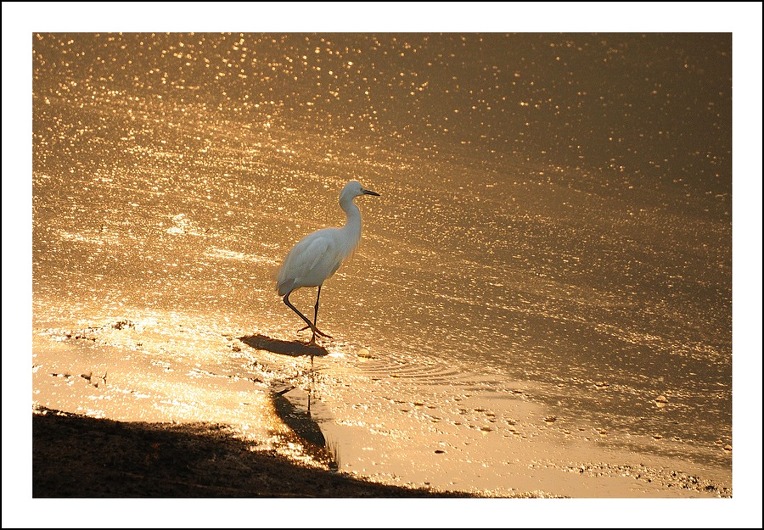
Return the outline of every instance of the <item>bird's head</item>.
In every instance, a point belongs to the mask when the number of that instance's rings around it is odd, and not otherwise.
[[[344,187],[340,194],[340,202],[348,200],[352,200],[356,197],[363,195],[368,195],[379,196],[379,194],[371,190],[365,188],[356,180],[350,180]]]

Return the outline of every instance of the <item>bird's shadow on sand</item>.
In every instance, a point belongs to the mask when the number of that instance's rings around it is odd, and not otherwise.
[[[328,355],[328,351],[322,346],[315,344],[308,344],[297,341],[286,341],[275,339],[259,334],[254,335],[239,337],[240,341],[256,349],[260,349],[269,351],[273,353],[296,357],[301,356],[324,356]]]

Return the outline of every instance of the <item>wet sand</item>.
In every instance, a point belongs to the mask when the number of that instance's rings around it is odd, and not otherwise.
[[[212,389],[201,380],[195,390],[193,381],[204,377],[202,368],[179,374],[149,360],[141,362],[140,354],[111,346],[99,346],[91,328],[90,333],[76,332],[56,342],[37,335],[33,348],[33,498],[141,497],[145,498],[226,497],[333,497],[348,498],[371,497],[469,497],[468,492],[447,492],[377,483],[337,472],[336,461],[315,422],[295,408],[283,395],[291,389],[276,382],[274,389],[259,380],[236,377],[217,377]],[[244,407],[246,422],[231,425],[231,418],[237,418],[224,408]],[[104,355],[94,364],[89,352],[98,347]],[[138,374],[142,369],[154,372],[148,380]],[[124,327],[118,322],[110,329],[120,331]],[[229,424],[214,422],[225,417]]]
[[[108,325],[91,325],[69,331],[61,327],[35,329],[33,345],[34,497],[160,497],[215,496],[378,497],[436,496],[524,498],[531,497],[730,497],[732,488],[722,472],[686,463],[681,469],[669,459],[614,450],[602,451],[572,434],[561,446],[556,418],[539,416],[544,410],[525,398],[520,388],[501,405],[513,415],[508,425],[495,425],[496,396],[477,393],[462,400],[457,418],[444,417],[434,401],[454,394],[451,385],[417,402],[386,399],[383,379],[351,371],[336,352],[347,345],[307,348],[297,341],[270,339],[262,335],[216,336],[212,329],[179,325],[182,334],[160,321],[151,327],[120,318]],[[218,458],[233,464],[209,478],[204,469]],[[290,466],[301,478],[283,482],[283,467]],[[175,348],[172,364],[155,354]],[[155,468],[163,472],[146,484],[146,477]],[[106,464],[110,473],[93,475],[93,470]],[[194,451],[176,450],[180,446],[194,447]],[[218,355],[229,361],[209,360]],[[394,373],[387,380],[398,382]]]

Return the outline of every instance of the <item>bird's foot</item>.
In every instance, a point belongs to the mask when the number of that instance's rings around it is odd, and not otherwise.
[[[315,342],[315,335],[318,335],[322,337],[332,339],[333,337],[321,331],[317,328],[313,328],[313,331],[314,334],[311,340],[311,344]],[[306,326],[298,330],[298,333],[312,328],[311,326]]]
[[[313,337],[315,338],[316,335],[330,339],[335,338],[330,335],[328,335],[316,327],[313,331]],[[311,329],[311,326],[306,326],[297,330],[297,333],[299,333],[306,330],[307,329]]]
[[[330,339],[334,339],[333,338],[332,336],[322,332],[320,330],[316,329],[315,331],[319,336]]]

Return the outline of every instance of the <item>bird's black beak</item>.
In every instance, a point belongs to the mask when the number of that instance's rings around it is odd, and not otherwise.
[[[364,189],[363,192],[363,194],[375,196],[380,196],[380,194],[376,192],[370,190]]]

